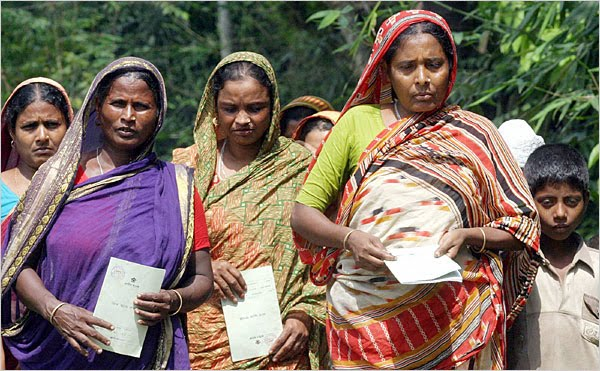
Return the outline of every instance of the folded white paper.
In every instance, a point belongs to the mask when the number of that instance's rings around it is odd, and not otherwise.
[[[433,283],[447,281],[462,282],[461,268],[460,265],[446,255],[436,258],[434,254],[438,247],[437,245],[427,246],[390,249],[390,253],[396,257],[396,261],[385,261],[386,265],[399,282],[403,284],[420,284]]]
[[[235,303],[228,300],[222,300],[222,304],[230,346],[232,361],[236,362],[242,360],[267,355],[270,347],[281,333],[283,329],[272,267],[267,266],[241,271],[248,289],[244,298]]]
[[[135,314],[133,302],[139,293],[148,292],[159,292],[165,273],[164,269],[151,267],[111,257],[94,312],[94,316],[107,321],[114,325],[115,329],[112,331],[95,326],[96,330],[106,337],[111,341],[111,345],[107,346],[96,341],[103,349],[121,354],[139,358],[144,342],[148,327],[137,323],[139,316]]]

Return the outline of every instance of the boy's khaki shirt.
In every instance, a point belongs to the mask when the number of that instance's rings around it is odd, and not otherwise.
[[[600,285],[599,266],[599,251],[590,248],[581,240],[578,250],[562,283],[555,269],[545,260],[538,270],[533,290],[524,311],[512,327],[507,355],[510,369],[576,369],[580,370],[589,369],[600,370],[600,356],[598,344],[599,321],[598,317],[599,305],[598,297]]]

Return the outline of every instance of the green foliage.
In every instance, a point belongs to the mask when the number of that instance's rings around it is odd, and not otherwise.
[[[166,81],[168,97],[168,109],[166,123],[157,140],[156,150],[160,156],[169,159],[173,148],[191,145],[194,119],[207,77],[220,59],[220,46],[217,31],[217,2],[2,2],[2,100],[6,99],[14,87],[24,79],[35,76],[45,76],[55,79],[63,84],[72,98],[75,108],[79,107],[96,73],[113,60],[121,56],[133,55],[147,59],[158,67]],[[282,105],[301,95],[317,95],[323,97],[340,109],[346,98],[344,93],[352,67],[342,58],[331,58],[331,50],[345,41],[338,33],[322,33],[305,21],[311,14],[328,7],[328,3],[312,2],[225,2],[231,15],[233,50],[250,50],[264,54],[274,66],[280,86]]]
[[[573,145],[589,158],[592,201],[581,231],[587,237],[598,232],[598,2],[414,2],[410,1],[360,2],[343,1],[329,2],[306,1],[302,2],[269,1],[265,2],[224,2],[232,18],[232,50],[251,50],[264,54],[276,69],[283,105],[298,96],[308,94],[322,96],[340,110],[351,93],[366,62],[378,27],[384,19],[401,10],[422,7],[436,11],[448,20],[458,46],[459,74],[450,101],[490,118],[498,125],[507,119],[520,118],[527,120],[548,143],[559,142]],[[111,61],[122,56],[133,55],[148,59],[158,67],[167,82],[168,102],[167,123],[157,139],[157,153],[168,160],[173,148],[192,144],[192,130],[198,104],[208,75],[220,59],[220,44],[217,32],[217,2],[5,2],[1,2],[1,22],[2,96],[3,102],[18,83],[32,76],[47,76],[61,82],[71,95],[75,108],[79,107],[95,74]]]

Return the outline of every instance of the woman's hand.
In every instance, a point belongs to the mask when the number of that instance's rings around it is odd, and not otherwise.
[[[83,308],[68,304],[59,307],[55,313],[52,323],[60,333],[76,351],[86,357],[90,354],[86,348],[90,348],[98,354],[102,353],[102,348],[91,340],[95,339],[109,346],[111,341],[99,333],[93,326],[99,326],[110,330],[114,330],[114,326],[108,322],[93,316],[93,313]]]
[[[307,350],[308,338],[312,324],[312,319],[305,312],[291,312],[286,318],[282,332],[272,345],[269,352],[273,362],[284,362],[292,359],[302,352]]]
[[[357,266],[367,270],[374,271],[384,266],[384,260],[395,260],[395,257],[388,252],[379,238],[368,233],[358,230],[354,230],[347,239],[346,244],[346,248],[352,252]]]
[[[149,326],[153,326],[169,316],[169,312],[176,310],[179,305],[179,297],[170,290],[165,290],[161,289],[159,293],[144,293],[138,294],[137,299],[132,303],[137,307],[134,312],[140,316],[139,324]]]
[[[435,254],[436,257],[440,257],[446,255],[453,259],[456,257],[461,247],[466,246],[467,233],[465,229],[453,229],[443,234],[438,243],[439,247],[436,251]]]
[[[247,288],[246,284],[239,270],[234,267],[228,262],[215,260],[216,261],[212,261],[212,265],[214,280],[214,293],[221,299],[227,298],[236,304],[238,297],[243,299]]]

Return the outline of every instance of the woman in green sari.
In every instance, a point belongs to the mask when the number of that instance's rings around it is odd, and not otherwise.
[[[209,77],[197,114],[194,131],[195,145],[184,149],[175,149],[173,161],[196,167],[195,180],[206,210],[215,279],[215,293],[207,303],[188,315],[188,328],[191,365],[195,369],[302,369],[327,367],[323,357],[327,352],[323,336],[325,313],[325,291],[310,283],[307,266],[302,264],[294,247],[290,225],[290,217],[295,197],[301,185],[311,157],[310,153],[300,145],[280,136],[278,121],[280,105],[277,85],[273,68],[263,56],[248,52],[238,52],[230,55],[221,61]],[[273,344],[268,356],[233,362],[220,299],[225,298],[235,301],[244,296],[247,287],[239,271],[272,265],[283,324],[283,331]]]

